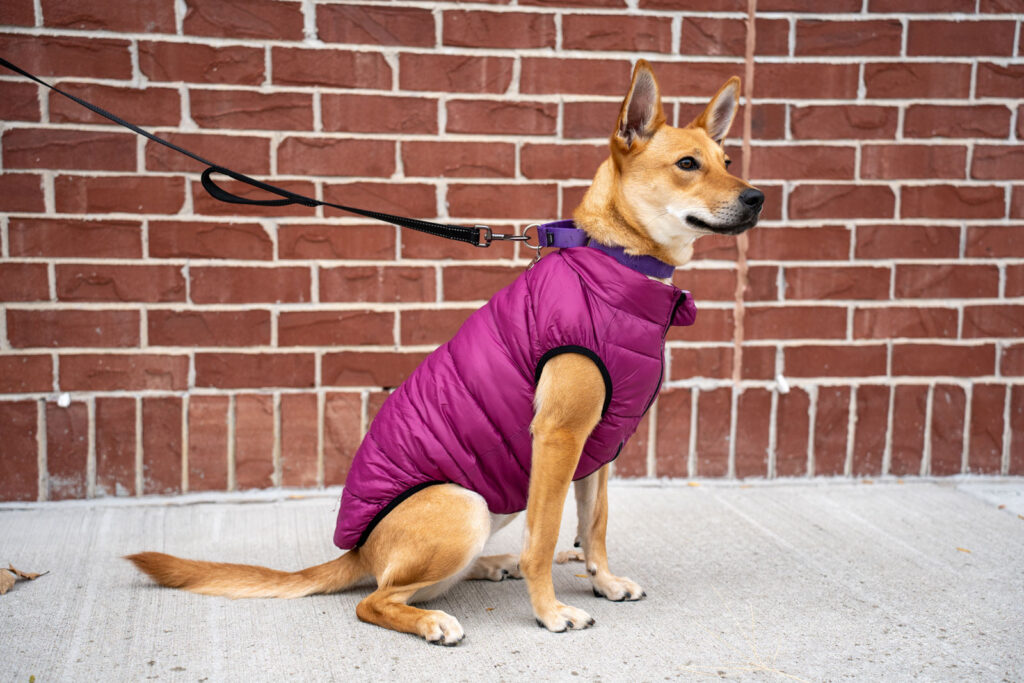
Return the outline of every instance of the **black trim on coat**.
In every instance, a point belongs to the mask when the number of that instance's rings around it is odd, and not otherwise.
[[[543,369],[547,362],[559,355],[567,353],[573,353],[585,356],[596,364],[602,376],[605,387],[605,396],[601,414],[602,418],[608,410],[612,396],[612,383],[610,374],[602,360],[595,352],[588,348],[576,345],[563,345],[549,350],[539,359],[535,373],[535,384],[539,383]]]

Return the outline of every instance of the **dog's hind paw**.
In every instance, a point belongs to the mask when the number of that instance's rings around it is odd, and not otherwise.
[[[585,556],[582,550],[575,549],[571,550],[558,552],[555,558],[555,564],[565,564],[569,562],[585,562]]]
[[[465,635],[463,628],[456,618],[442,611],[430,611],[420,622],[420,633],[428,643],[449,646],[455,646],[464,639]]]

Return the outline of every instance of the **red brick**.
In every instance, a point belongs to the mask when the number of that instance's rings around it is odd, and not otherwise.
[[[312,130],[312,96],[305,93],[282,92],[266,93],[243,90],[213,90],[191,89],[189,93],[192,119],[202,128],[285,130]]]
[[[57,298],[62,301],[123,301],[160,302],[185,301],[185,285],[180,266],[147,266],[88,264],[56,265],[56,286]]]
[[[39,484],[37,429],[37,403],[28,401],[18,402],[6,402],[0,402],[0,437],[4,444],[4,476],[0,478],[0,501],[37,501]]]
[[[957,338],[957,312],[953,309],[914,306],[909,307],[874,308],[859,308],[854,311],[853,332],[855,339],[928,338]]]
[[[965,306],[964,313],[962,336],[966,338],[985,337],[1024,337],[1024,306],[1018,305],[988,305],[986,306]]]
[[[759,228],[749,233],[748,258],[752,260],[849,260],[850,231],[842,226],[816,226],[812,228]]]
[[[257,224],[213,222],[151,221],[149,225],[149,256],[161,258],[226,258],[252,260],[269,260],[273,258],[273,243],[261,225]]]
[[[818,13],[823,10],[822,5],[815,0],[763,0],[757,10],[769,12],[799,12]],[[829,4],[828,11],[839,13],[860,12],[862,4],[855,0],[837,0]]]
[[[634,51],[667,53],[673,51],[670,19],[660,17],[578,14],[567,14],[562,16],[563,49],[613,51]]]
[[[66,391],[107,391],[150,390],[181,391],[187,387],[189,358],[185,355],[141,354],[105,354],[67,354],[60,357],[60,389]]]
[[[954,178],[964,178],[966,173],[967,147],[958,145],[866,145],[862,147],[861,166],[861,177],[865,179]]]
[[[49,300],[49,279],[46,265],[38,263],[8,263],[0,263],[0,300],[5,302]]]
[[[325,395],[324,422],[324,446],[323,450],[324,468],[324,486],[330,486],[344,484],[354,454],[362,439],[361,421],[362,405],[362,396],[358,393],[329,393]]]
[[[5,81],[0,83],[0,119],[7,121],[31,121],[36,122],[40,121],[40,111],[37,86],[31,83]]]
[[[347,176],[371,176],[390,177],[395,171],[395,144],[388,140],[346,139],[290,136],[283,139],[278,148],[278,169],[280,173],[296,175]]]
[[[975,384],[972,389],[971,400],[971,421],[969,433],[968,471],[972,473],[999,474],[1001,470],[1004,427],[1003,419],[1005,398],[1007,393],[1005,385]]]
[[[266,174],[270,172],[269,139],[255,136],[196,133],[162,133],[161,137],[198,155],[216,162],[227,163],[238,171],[253,174]],[[145,168],[151,171],[173,171],[198,172],[203,170],[202,165],[195,161],[170,149],[152,142],[147,142],[145,149]]]
[[[607,145],[588,145],[524,144],[521,150],[521,171],[524,176],[531,179],[559,179],[574,178],[589,179],[593,177],[601,163],[609,156]]]
[[[233,38],[259,38],[277,40],[301,40],[303,36],[303,16],[300,2],[288,2],[277,0],[188,0],[188,9],[184,18],[184,34],[191,35],[213,36]]]
[[[23,26],[34,26],[36,21],[34,3],[32,0],[9,0],[0,7],[0,25],[10,26],[14,25]],[[8,500],[6,499],[0,494],[0,500]]]
[[[523,57],[522,62],[522,71],[519,90],[524,93],[603,95],[624,95],[628,87],[630,75],[630,63],[626,60],[547,58]]]
[[[700,320],[693,326],[682,327],[678,326],[670,328],[667,337],[667,341],[701,342],[699,341],[727,342],[733,340],[735,324],[733,307],[725,309],[716,309],[705,307],[699,312]]]
[[[1003,376],[1020,376],[1024,375],[1024,345],[1009,343],[1003,347],[1000,360],[1000,371]]]
[[[928,390],[927,386],[895,386],[894,391],[892,424],[893,426],[890,473],[897,476],[921,474],[921,463],[924,450],[924,440]]]
[[[737,406],[735,463],[736,477],[767,477],[772,395],[770,391],[760,388],[748,388],[739,395]]]
[[[878,476],[882,474],[883,458],[885,452],[889,413],[890,388],[887,386],[863,385],[856,388],[856,418],[853,437],[854,441],[851,474],[855,476]]]
[[[464,218],[521,219],[549,219],[557,213],[557,186],[552,184],[495,185],[459,184],[450,184],[447,196],[450,215]]]
[[[89,419],[86,404],[82,402],[72,402],[68,408],[62,408],[53,403],[46,402],[46,432],[48,500],[61,500],[85,498],[87,493],[87,470]]]
[[[975,0],[869,0],[868,11],[880,13],[927,13],[950,12],[973,13],[975,9]]]
[[[312,394],[283,394],[281,398],[281,456],[282,486],[309,487],[316,486],[318,481],[318,418],[317,397]]]
[[[962,387],[951,385],[937,385],[934,389],[932,404],[931,435],[931,461],[930,474],[941,476],[959,474],[962,470],[963,439],[965,415],[965,395]]]
[[[996,265],[921,265],[901,264],[896,266],[895,287],[895,297],[900,298],[952,298],[997,297],[999,274]]]
[[[190,272],[190,288],[192,301],[200,304],[219,303],[258,303],[305,302],[310,301],[310,270],[303,267],[279,267],[272,269],[256,267],[191,267]]]
[[[530,101],[460,100],[449,100],[446,105],[447,111],[446,133],[459,133],[519,135],[547,135],[554,134],[557,126],[558,108],[556,104]]]
[[[1009,145],[1005,146],[985,145],[977,145],[974,150],[971,171],[971,178],[984,180],[999,179],[1014,180],[1021,177],[1021,170],[1024,166],[1024,145]]]
[[[901,49],[902,23],[898,20],[848,21],[800,20],[796,22],[796,36],[795,55],[805,55],[898,55]]]
[[[188,491],[225,491],[228,486],[228,419],[229,399],[225,396],[209,396],[199,395],[190,397],[188,408]]]
[[[0,359],[0,393],[50,392],[53,388],[52,360],[48,355],[2,355]]]
[[[564,137],[570,139],[607,138],[613,133],[621,104],[620,102],[565,102],[563,106],[564,110]]]
[[[14,348],[51,347],[122,347],[139,346],[139,315],[138,311],[120,310],[20,310],[8,308],[6,317],[9,343]]]
[[[732,377],[733,351],[732,347],[717,346],[713,347],[677,348],[671,349],[671,379],[709,378],[723,379]]]
[[[533,5],[555,7],[594,7],[621,8],[625,8],[625,0],[523,0],[518,4],[525,5]]]
[[[776,422],[776,475],[782,477],[800,476],[807,474],[809,434],[809,419],[810,401],[807,393],[803,388],[795,387],[788,392],[779,394]]]
[[[1024,296],[1024,264],[1019,265],[1007,265],[1006,270],[1005,296],[1010,297],[1017,297]]]
[[[614,462],[615,476],[622,478],[647,477],[647,456],[649,437],[649,414],[646,414],[638,425],[636,431],[628,439],[622,447]]]
[[[143,494],[170,494],[180,492],[182,476],[182,400],[178,397],[142,397]]]
[[[1024,186],[1016,186],[1012,188],[1011,195],[1010,218],[1024,218]]]
[[[180,113],[181,108],[178,90],[153,86],[142,88],[121,87],[61,81],[57,84],[62,90],[114,113],[118,116],[140,126],[179,126],[181,121]],[[109,125],[109,121],[104,117],[55,92],[50,92],[49,97],[50,121],[56,123],[84,123]]]
[[[517,278],[521,272],[521,268],[517,267],[491,266],[469,266],[463,267],[449,266],[442,271],[443,285],[446,301],[464,301],[485,300]]]
[[[57,76],[80,76],[90,78],[130,79],[132,75],[131,56],[129,50],[130,42],[126,40],[89,37],[62,37],[25,34],[0,34],[0,54],[17,55],[18,66],[42,78]]]
[[[1020,241],[1021,226],[1004,226],[967,226],[966,256],[984,258],[1019,258],[1024,257],[1024,241]]]
[[[841,268],[831,267],[786,267],[785,272],[786,299],[888,299],[891,270],[887,267],[870,267],[866,266]]]
[[[271,337],[270,330],[271,323],[269,311],[261,310],[233,311],[212,311],[149,309],[147,314],[148,341],[150,346],[219,347],[253,346],[269,345]]]
[[[302,388],[314,386],[316,382],[314,357],[312,353],[195,353],[195,386],[226,389],[243,388],[284,387]]]
[[[95,414],[96,489],[97,495],[118,496],[127,496],[134,495],[136,490],[135,483],[136,437],[135,431],[136,401],[132,398],[116,398],[98,397],[95,403]]]
[[[951,226],[868,225],[861,225],[856,228],[857,236],[855,255],[859,259],[880,259],[955,258],[959,255],[960,228]]]
[[[907,42],[907,55],[969,56],[975,58],[981,55],[994,55],[1009,56],[1013,55],[1015,26],[1013,21],[965,21],[911,20],[908,25]]]
[[[934,344],[906,344],[893,344],[892,376],[922,376],[926,377],[943,376],[969,377],[993,374],[995,369],[995,344],[987,344],[958,346]]]
[[[872,105],[849,106],[845,105],[817,105],[813,106],[794,106],[790,108],[791,128],[794,137],[798,139],[894,139],[898,121],[898,108]]]
[[[785,349],[785,374],[791,377],[861,377],[886,375],[886,348],[884,344],[864,345],[810,345],[789,347]]]
[[[789,216],[794,219],[881,218],[890,218],[894,215],[895,199],[892,189],[885,186],[857,185],[823,185],[803,184],[795,187],[789,195]]]
[[[323,193],[325,201],[346,205],[358,203],[363,206],[387,207],[389,212],[401,215],[432,219],[437,217],[437,192],[435,186],[423,183],[375,182],[350,182],[342,183],[323,184]],[[340,213],[333,209],[325,209],[325,214],[333,216],[347,216],[347,213]],[[387,232],[387,228],[381,223],[374,223],[378,231]]]
[[[71,5],[57,0],[42,0],[41,7],[44,26],[83,30],[101,30],[127,32],[174,33],[175,29],[174,0],[150,0],[128,4],[122,7],[113,6],[101,0],[79,0]]]
[[[96,177],[60,175],[54,179],[55,204],[57,212],[98,214],[105,213],[143,213],[176,214],[184,207],[185,184],[182,178],[142,176],[108,176]]]
[[[730,269],[677,269],[673,277],[673,284],[678,287],[692,292],[696,301],[733,301],[736,287],[736,273]]]
[[[367,95],[329,94],[321,94],[321,115],[324,131],[340,131],[352,133],[407,133],[436,134],[438,130],[438,105],[436,100],[428,97],[400,97]]]
[[[278,259],[321,259],[334,260],[355,258],[360,259],[386,260],[393,259],[395,254],[395,229],[379,224],[365,226],[329,225],[278,225]]]
[[[814,436],[814,474],[818,476],[842,476],[845,470],[847,443],[849,436],[850,387],[842,386],[823,386],[818,391]]]
[[[1015,0],[981,0],[979,4],[979,8],[982,13],[1019,13],[1020,7]]]
[[[139,222],[129,221],[89,221],[74,219],[46,219],[12,218],[9,225],[10,256],[42,257],[135,258],[141,256],[141,231]]]
[[[754,87],[754,97],[759,98],[814,99],[856,99],[858,85],[858,67],[852,64],[801,63],[763,63],[756,66],[757,76]],[[739,74],[742,70],[737,66],[735,69]]]
[[[234,447],[235,461],[235,489],[240,490],[259,488],[268,488],[274,485],[274,414],[273,397],[268,395],[243,394],[235,397]],[[316,432],[314,424],[314,436]]]
[[[393,45],[405,47],[431,47],[435,45],[435,25],[432,12],[428,9],[379,6],[321,5],[316,8],[316,14],[318,37],[322,40],[331,43]]]
[[[1008,473],[1013,476],[1024,474],[1024,385],[1014,385],[1012,389],[1010,414],[1011,430],[1010,459]]]
[[[923,62],[894,62],[892,63],[871,63],[866,65],[864,79],[866,87],[866,96],[871,99],[946,98],[966,98],[969,94],[971,66],[966,64]]]
[[[401,312],[401,337],[400,344],[404,346],[427,345],[435,345],[443,343],[452,337],[475,309],[428,309],[426,310],[410,310]]]
[[[511,144],[496,143],[445,141],[408,141],[402,143],[401,150],[404,172],[407,177],[512,177],[515,173],[515,146]]]
[[[368,345],[392,345],[394,341],[394,313],[369,311],[321,311],[284,311],[279,314],[278,323],[278,345],[283,347],[290,346],[345,346]]]
[[[1024,64],[1009,64],[1003,65],[986,62],[979,62],[977,72],[976,93],[977,97],[1005,97],[1014,92],[1019,92],[1024,85]]]
[[[689,476],[688,465],[691,422],[691,391],[688,387],[664,390],[658,397],[656,408],[658,415],[656,434],[656,467],[655,476],[679,478]]]
[[[139,65],[142,72],[149,80],[159,82],[185,82],[248,85],[260,85],[264,79],[264,50],[255,47],[235,46],[218,47],[193,43],[183,43],[148,41],[139,41]]]
[[[430,54],[401,53],[399,57],[399,87],[404,90],[416,90],[453,92],[506,93],[511,82],[513,67],[513,59],[494,57],[482,57],[474,55]]]
[[[455,10],[443,12],[443,33],[442,44],[447,45],[465,47],[500,48],[517,49],[555,47],[555,28],[554,15],[537,13],[468,11]]]
[[[1009,135],[1011,112],[1005,105],[954,106],[950,105],[911,105],[907,108],[904,124],[904,135],[909,138],[976,138],[1005,138]]]
[[[743,75],[744,69],[742,62],[731,59],[712,62],[654,62],[653,66],[664,98],[684,97],[688,99],[697,95],[703,98],[710,98],[730,77]],[[628,89],[629,75],[622,80],[617,81],[618,86],[605,93],[592,91],[580,93],[590,95],[605,94],[623,97]],[[697,104],[688,113],[699,114],[703,109],[703,105]],[[612,117],[607,123],[613,128],[616,118]],[[680,122],[684,122],[687,118],[681,115]],[[761,65],[757,68],[760,79],[760,73]]]
[[[319,277],[321,301],[382,302],[436,301],[435,282],[435,272],[433,268],[365,266],[344,266],[336,268],[321,268]]]
[[[346,51],[334,48],[314,50],[298,48],[272,47],[273,79],[274,84],[282,84],[321,87],[391,89],[392,71],[382,54],[375,52],[362,52]]]
[[[927,186],[904,186],[901,191],[901,213],[903,217],[958,218],[1002,218],[1005,214],[1005,193],[1003,188],[998,186],[976,186],[931,185]]]
[[[707,56],[728,56],[743,57],[746,53],[746,22],[742,19],[725,19],[714,17],[687,16],[682,21],[679,51],[683,54]],[[757,19],[756,24],[756,33],[757,37],[756,54],[763,55],[788,55],[788,36],[789,26],[787,21],[779,20]]]
[[[826,338],[841,339],[846,337],[846,309],[840,306],[820,307],[791,306],[779,307],[748,306],[745,310],[744,330],[746,339],[819,339]],[[698,314],[703,315],[704,311]]]
[[[126,171],[134,171],[136,167],[136,145],[133,136],[116,132],[20,128],[5,131],[2,136],[2,145],[5,169],[23,169],[27,168]]]
[[[0,197],[0,211],[7,212],[41,212],[45,210],[41,179],[40,175],[29,173],[0,173],[0,182],[6,190]]]
[[[731,406],[732,390],[727,387],[708,390],[702,390],[697,394],[698,407],[696,443],[697,477],[721,477],[728,475],[729,455],[729,446],[732,410]]]
[[[784,146],[775,145],[764,147],[757,146],[752,149],[750,171],[750,179],[783,179],[788,180],[811,179],[838,179],[853,180],[855,171],[855,148],[845,146]]]
[[[787,106],[781,103],[769,104],[760,104],[753,110],[751,125],[751,133],[752,139],[760,140],[775,139],[780,140],[786,138],[786,112]],[[734,132],[743,130],[742,124],[743,120],[743,110],[741,109],[735,118],[732,129]]]
[[[422,361],[426,355],[421,353],[373,352],[336,352],[324,354],[322,362],[322,384],[326,386],[398,387]]]

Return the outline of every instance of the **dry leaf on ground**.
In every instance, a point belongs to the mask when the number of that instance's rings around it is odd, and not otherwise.
[[[11,573],[9,571],[0,569],[0,595],[5,594],[14,584],[16,580],[15,576]]]
[[[48,572],[38,573],[24,572],[15,568],[9,564],[8,570],[12,573],[16,575],[17,577],[29,580],[33,580],[47,573]]]

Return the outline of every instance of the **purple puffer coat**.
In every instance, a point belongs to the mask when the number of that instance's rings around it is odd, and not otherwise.
[[[655,398],[662,382],[665,335],[671,325],[692,325],[697,312],[689,293],[650,279],[594,248],[580,247],[555,251],[527,270],[467,319],[456,336],[433,352],[385,402],[355,456],[343,492],[334,541],[342,550],[362,545],[381,518],[408,496],[429,484],[453,482],[482,495],[492,513],[514,513],[526,508],[531,459],[531,424],[535,387],[545,363],[559,353],[578,353],[592,358],[602,372],[606,390],[602,419],[587,440],[574,479],[584,478],[615,458]]]

